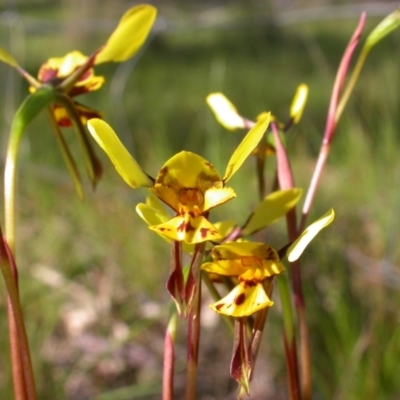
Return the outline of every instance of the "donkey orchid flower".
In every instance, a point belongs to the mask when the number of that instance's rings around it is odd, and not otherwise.
[[[264,289],[263,283],[266,279],[285,271],[284,267],[277,252],[269,245],[258,242],[230,242],[214,247],[211,253],[213,260],[202,265],[203,270],[224,276],[238,277],[239,284],[223,298],[209,307],[218,313],[235,317],[243,317],[251,315],[264,308],[269,307],[273,304]],[[289,261],[294,261],[298,259],[306,247],[317,234],[321,230],[332,222],[334,218],[334,211],[331,209],[322,217],[309,226],[288,249],[287,253]]]
[[[13,56],[0,47],[0,60],[17,69],[19,73],[27,79],[30,84],[30,91],[32,92],[42,85],[51,85],[70,98],[85,93],[99,89],[104,84],[104,78],[95,75],[93,67],[98,64],[106,62],[122,62],[133,56],[140,48],[146,39],[154,22],[157,11],[152,5],[140,5],[133,7],[124,14],[118,25],[105,44],[88,57],[77,51],[73,51],[62,57],[49,59],[40,67],[37,80],[33,77],[20,66]],[[53,109],[57,121],[60,126],[71,126],[70,113],[60,105],[56,105]],[[77,103],[72,102],[83,124],[90,118],[103,116],[97,111],[89,109]]]
[[[177,241],[183,241],[190,244],[223,238],[218,231],[208,220],[208,214],[211,209],[228,201],[237,196],[232,189],[224,186],[239,168],[261,139],[269,123],[268,115],[256,124],[249,132],[233,154],[229,162],[224,176],[222,177],[211,163],[199,155],[185,151],[176,154],[163,165],[155,179],[148,176],[130,155],[110,126],[100,119],[93,119],[88,122],[88,127],[90,132],[100,146],[107,154],[126,183],[134,188],[141,187],[148,187],[154,195],[174,210],[177,215],[166,222],[150,227],[153,231]]]

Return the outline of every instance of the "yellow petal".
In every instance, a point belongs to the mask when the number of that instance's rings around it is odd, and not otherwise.
[[[7,64],[13,67],[17,67],[19,66],[17,62],[14,57],[10,55],[7,51],[0,47],[0,61],[2,61]]]
[[[201,211],[206,211],[223,204],[231,199],[235,198],[236,194],[232,188],[210,188],[205,191],[204,196],[204,203]]]
[[[240,128],[245,128],[244,120],[238,113],[236,109],[232,103],[221,93],[212,93],[207,96],[206,100],[209,106],[212,110],[215,116],[219,123],[229,130],[234,130]]]
[[[99,145],[107,154],[118,172],[128,185],[134,188],[143,187],[150,187],[153,185],[153,181],[142,170],[123,145],[111,127],[103,121],[99,119],[92,119],[87,123],[89,131]]]
[[[216,240],[221,238],[220,234],[212,224],[205,218],[201,216],[193,218],[186,214],[184,215],[173,218],[166,222],[166,223],[154,226],[150,226],[151,229],[174,240],[181,241],[191,244],[204,242],[210,240]]]
[[[302,84],[298,86],[298,87],[292,102],[290,110],[290,115],[293,120],[293,121],[296,125],[300,120],[304,110],[308,95],[308,86],[304,84]]]
[[[156,17],[157,11],[155,7],[148,5],[139,5],[132,8],[125,13],[121,19],[117,27],[111,35],[105,45],[99,52],[95,59],[95,64],[98,64],[106,62],[121,62],[126,60],[133,56],[139,49],[145,41],[152,27]]]
[[[170,219],[169,215],[165,213],[155,209],[148,205],[143,203],[139,203],[136,207],[136,211],[141,218],[149,225],[157,225],[162,224],[166,222]]]
[[[259,257],[260,259],[267,260],[279,261],[279,258],[275,250],[270,246],[264,243],[260,242],[229,242],[214,247],[212,252],[212,256],[213,260],[229,260],[240,259],[244,257]]]
[[[150,194],[150,195],[146,197],[146,204],[149,206],[162,214],[164,214],[167,218],[171,218],[170,217],[162,202],[155,196],[152,194]]]
[[[234,317],[242,317],[249,316],[264,308],[272,306],[274,304],[267,295],[261,283],[254,285],[249,285],[244,282],[242,282],[237,286],[226,296],[215,304],[210,305],[211,308],[218,313]]]
[[[228,236],[232,231],[232,230],[236,228],[237,226],[236,222],[232,220],[226,220],[224,221],[220,221],[216,223],[213,224],[221,234],[224,237]]]
[[[239,276],[243,274],[248,270],[248,266],[244,266],[241,261],[241,259],[233,259],[235,260],[229,259],[231,260],[219,260],[217,261],[204,263],[201,267],[202,270],[224,276]]]
[[[291,262],[296,261],[300,257],[304,250],[307,246],[319,232],[321,230],[327,226],[333,221],[335,214],[333,209],[330,209],[326,214],[313,223],[307,228],[303,232],[296,241],[294,241],[287,251],[288,260]]]
[[[152,205],[148,204],[140,203],[136,206],[136,211],[138,214],[149,226],[162,224],[168,221],[171,217],[166,211],[162,204],[158,202],[158,203],[155,207],[151,207],[155,204],[153,200],[157,201],[158,200],[153,198],[155,197],[153,196],[147,198],[147,202],[152,197],[151,203]],[[184,252],[191,253],[194,251],[194,245],[192,244],[183,243],[182,246]],[[171,242],[171,238],[161,233],[159,229],[154,231],[165,240]]]
[[[257,122],[253,128],[249,131],[237,148],[231,157],[228,163],[223,181],[226,182],[231,178],[258,144],[265,132],[269,124],[270,119],[270,115],[267,114]]]
[[[164,164],[156,178],[156,184],[159,184],[173,188],[177,190],[185,188],[190,189],[198,189],[204,192],[211,187],[223,187],[221,176],[213,165],[208,161],[202,157],[194,153],[183,151],[172,157]]]
[[[295,206],[301,197],[302,193],[302,189],[294,188],[292,189],[276,191],[267,196],[262,202],[258,204],[256,208],[245,224],[242,230],[242,235],[246,236],[252,234],[269,225],[275,222],[282,217],[287,214],[289,210]]]

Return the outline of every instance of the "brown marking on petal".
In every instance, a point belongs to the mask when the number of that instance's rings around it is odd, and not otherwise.
[[[246,297],[245,293],[241,293],[241,294],[237,296],[234,300],[235,305],[239,306],[239,305],[243,304],[246,298]]]
[[[187,233],[196,229],[191,225],[190,221],[184,221],[178,226],[177,230],[182,232],[185,231]]]
[[[220,310],[223,306],[224,307],[225,304],[223,303],[219,303],[221,304],[218,304],[215,306],[216,310]]]
[[[259,281],[253,279],[249,280],[250,279],[246,280],[242,279],[239,275],[238,281],[239,279],[239,282],[243,282],[245,288],[249,287],[253,287],[260,283]]]

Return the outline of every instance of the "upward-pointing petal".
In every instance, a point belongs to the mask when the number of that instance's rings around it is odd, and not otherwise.
[[[268,113],[259,120],[255,125],[247,134],[237,148],[231,157],[228,163],[223,181],[226,183],[236,172],[240,167],[246,159],[255,148],[258,144],[263,136],[269,124],[270,120],[270,113]]]
[[[17,62],[14,57],[10,55],[7,51],[0,47],[0,61],[2,61],[7,64],[8,64],[13,67],[17,67],[19,66]]]
[[[121,62],[126,60],[133,56],[139,49],[145,41],[152,27],[156,17],[157,11],[153,6],[144,4],[133,7],[124,14],[117,27],[111,35],[102,49],[98,53],[95,59],[95,64],[99,64],[105,62]]]
[[[288,260],[291,262],[296,261],[301,255],[307,246],[319,232],[321,230],[327,226],[333,221],[335,214],[333,209],[330,209],[326,214],[313,223],[307,228],[303,232],[296,241],[294,241],[287,251]]]
[[[116,134],[108,124],[99,119],[92,119],[88,121],[88,127],[89,131],[98,144],[106,153],[125,182],[133,188],[144,187],[151,187],[153,183],[152,179],[145,173],[142,170],[121,142]]]

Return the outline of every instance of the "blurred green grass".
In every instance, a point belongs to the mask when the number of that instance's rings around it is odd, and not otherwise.
[[[102,153],[104,177],[93,194],[87,185],[85,203],[78,202],[44,118],[36,119],[25,136],[20,157],[17,244],[23,302],[34,359],[40,399],[104,399],[159,398],[161,364],[163,328],[167,317],[165,283],[168,272],[168,245],[150,233],[134,212],[135,205],[147,196],[144,190],[133,191],[124,184]],[[310,220],[334,206],[337,220],[314,243],[303,257],[303,273],[311,335],[316,399],[396,399],[400,390],[397,369],[400,341],[398,311],[400,278],[398,245],[399,229],[399,90],[400,36],[397,32],[372,51],[339,127]],[[221,172],[243,133],[225,132],[215,121],[204,100],[208,92],[223,91],[248,118],[268,109],[284,120],[287,116],[289,105],[297,85],[303,82],[310,86],[310,96],[303,119],[290,133],[288,145],[298,186],[307,188],[321,140],[331,87],[342,52],[357,20],[339,21],[322,21],[288,27],[249,25],[241,29],[166,32],[156,35],[140,58],[120,66],[107,64],[97,70],[108,78],[106,88],[79,100],[105,112],[105,116],[149,174],[154,175],[169,157],[182,149],[194,151],[209,159]],[[227,377],[231,343],[222,324],[215,326],[212,319],[202,342],[200,398],[235,398],[235,386]],[[90,53],[108,34],[83,32],[84,41],[61,30],[54,35],[30,34],[17,49],[25,47],[24,64],[32,74],[47,57],[62,55],[76,47]],[[269,320],[255,383],[268,380],[267,393],[271,399],[287,398],[278,298]],[[257,201],[253,164],[250,159],[231,181],[239,197],[215,212],[215,219],[235,216],[242,223]],[[2,96],[2,109],[13,109],[4,100],[14,82],[15,107],[25,95],[27,86],[4,66],[0,66]],[[52,18],[60,23],[77,14],[69,8],[55,7],[35,11],[22,9],[22,17]],[[12,398],[7,352],[7,334],[1,336],[0,393]],[[260,237],[279,247],[286,242],[283,222],[269,229]],[[186,351],[178,345],[177,388],[181,390]],[[1,143],[5,146],[10,115],[5,112],[0,124]],[[1,285],[2,325],[5,334],[4,289]],[[273,178],[273,160],[268,161],[270,185]],[[252,399],[265,398],[265,393],[255,390]],[[379,21],[369,18],[366,33]],[[74,147],[73,132],[65,134]],[[218,372],[209,375],[210,367]]]

